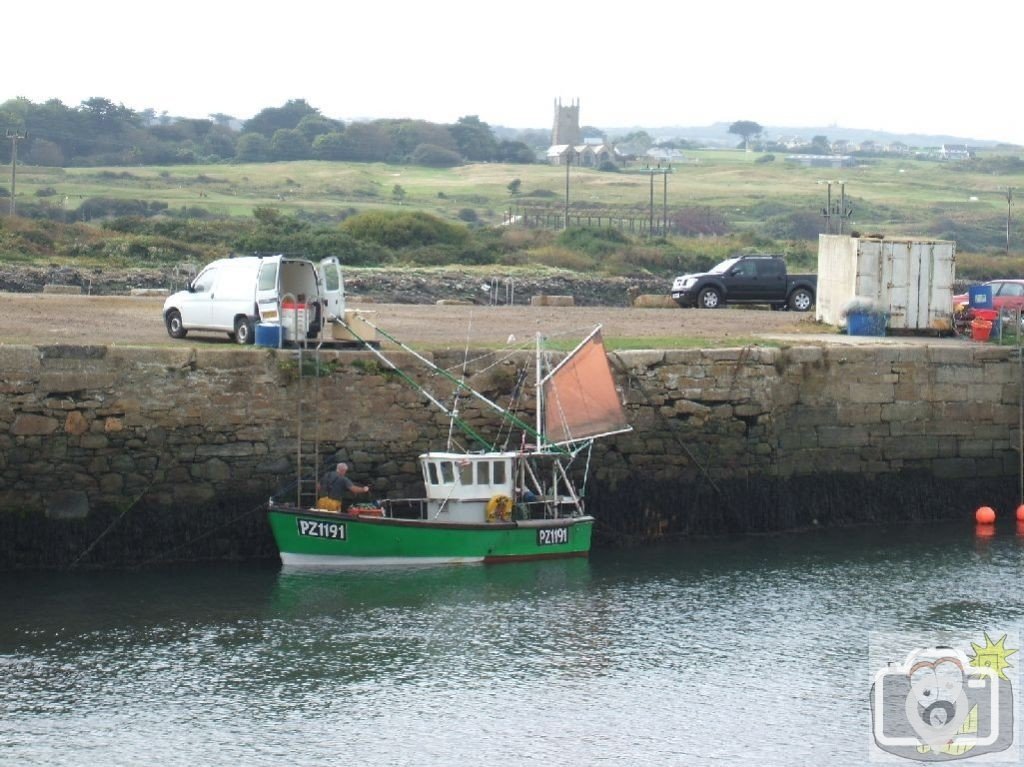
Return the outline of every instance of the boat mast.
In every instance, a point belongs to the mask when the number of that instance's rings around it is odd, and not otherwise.
[[[535,397],[536,401],[535,406],[536,430],[538,437],[538,442],[537,449],[540,449],[543,438],[542,426],[543,410],[543,388],[541,384],[541,333],[537,331],[535,345]]]

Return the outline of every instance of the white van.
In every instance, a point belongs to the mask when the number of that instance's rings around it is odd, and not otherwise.
[[[208,264],[184,290],[169,296],[163,305],[163,315],[169,336],[183,339],[191,330],[224,332],[239,344],[253,344],[255,323],[262,322],[282,325],[286,342],[318,337],[324,324],[344,315],[344,286],[338,258],[330,257],[317,263],[304,259],[276,255],[266,257],[248,256],[219,259]]]

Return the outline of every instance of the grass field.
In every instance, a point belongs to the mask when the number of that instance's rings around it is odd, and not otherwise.
[[[505,244],[521,243],[521,253],[505,261],[621,275],[645,268],[661,274],[684,268],[696,258],[712,263],[741,248],[775,248],[806,269],[814,261],[829,181],[834,202],[843,190],[853,211],[843,231],[955,240],[959,272],[977,279],[1024,274],[1024,236],[1010,207],[1009,260],[1003,257],[1007,244],[1007,190],[1024,188],[1024,165],[1018,157],[992,151],[970,163],[888,157],[867,159],[845,169],[809,167],[738,150],[690,151],[665,177],[649,174],[640,164],[617,173],[546,165],[471,164],[443,170],[419,166],[308,161],[284,163],[81,168],[18,167],[17,184],[19,213],[35,205],[61,207],[85,221],[86,199],[109,198],[159,204],[190,217],[212,216],[251,220],[255,208],[269,208],[316,218],[329,225],[354,213],[380,209],[422,210],[449,219],[487,226],[501,225],[508,213],[545,211],[557,225],[564,210],[567,178],[572,215],[661,219],[664,204],[670,217],[697,211],[724,223],[725,236],[672,237],[663,249],[637,232],[629,245],[617,249],[613,256],[597,256],[517,230],[503,230]],[[61,253],[81,262],[89,256],[108,264],[143,260],[176,262],[194,251],[199,259],[215,257],[215,250],[187,238],[176,243],[102,235],[98,226],[86,232],[60,235],[66,240],[40,252],[44,259],[59,264]],[[6,261],[20,260],[18,246],[3,246]],[[109,238],[104,245],[82,246],[101,235]],[[46,231],[22,234],[23,238],[47,239]],[[508,190],[512,181],[520,181],[517,195]]]
[[[51,168],[20,165],[17,178],[18,200],[32,201],[41,190],[50,202],[74,210],[88,197],[110,197],[162,202],[173,208],[199,206],[216,215],[248,216],[257,205],[325,213],[354,208],[409,206],[454,218],[463,209],[472,209],[484,223],[495,224],[513,204],[565,206],[566,169],[544,165],[472,164],[450,169],[431,169],[417,166],[306,161],[293,163],[117,168]],[[854,211],[848,225],[865,231],[883,227],[890,234],[915,234],[938,218],[1005,224],[1007,187],[1024,187],[1024,171],[995,175],[991,172],[965,170],[962,164],[908,159],[872,159],[856,167],[839,169],[799,167],[778,156],[774,162],[755,162],[764,155],[734,151],[694,151],[673,168],[667,183],[668,209],[709,206],[735,225],[760,220],[774,211],[820,211],[826,200],[825,180],[844,181],[847,199]],[[650,205],[651,177],[639,167],[616,174],[574,167],[569,170],[569,198],[573,208],[632,208],[642,215]],[[658,216],[664,199],[661,176],[655,177],[654,202]],[[515,179],[521,180],[520,194],[513,196],[507,186]],[[396,184],[405,192],[401,199],[395,195]],[[839,196],[839,184],[832,184],[833,195]]]

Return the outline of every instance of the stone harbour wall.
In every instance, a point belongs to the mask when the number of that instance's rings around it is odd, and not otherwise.
[[[0,569],[148,566],[172,562],[276,556],[263,509],[270,494],[294,492],[295,479],[346,459],[356,480],[370,482],[377,497],[419,495],[418,453],[447,444],[448,419],[396,373],[387,370],[370,352],[330,351],[300,363],[294,351],[256,348],[144,348],[57,346],[0,346]],[[589,461],[578,466],[590,474],[588,510],[598,518],[595,546],[634,545],[686,536],[965,516],[982,503],[1010,509],[1017,504],[1021,367],[1014,349],[976,345],[910,344],[615,352],[610,355],[634,431],[598,442]],[[519,369],[532,359],[486,357],[467,365],[473,385],[505,405]],[[459,416],[487,436],[499,426],[497,418],[475,399],[459,397]],[[402,370],[450,403],[445,378],[426,373],[409,355],[389,353]],[[435,354],[436,363],[458,375],[463,369],[462,353]]]

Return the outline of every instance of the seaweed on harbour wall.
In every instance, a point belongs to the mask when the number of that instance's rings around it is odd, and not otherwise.
[[[649,481],[604,487],[595,481],[588,502],[588,512],[596,516],[595,546],[631,546],[683,538],[729,534],[762,533],[814,528],[968,518],[980,503],[1008,510],[1016,508],[1015,484],[1003,478],[940,479],[927,472],[906,472],[892,475],[822,474],[785,478],[763,477],[730,481],[713,486],[709,482]]]

